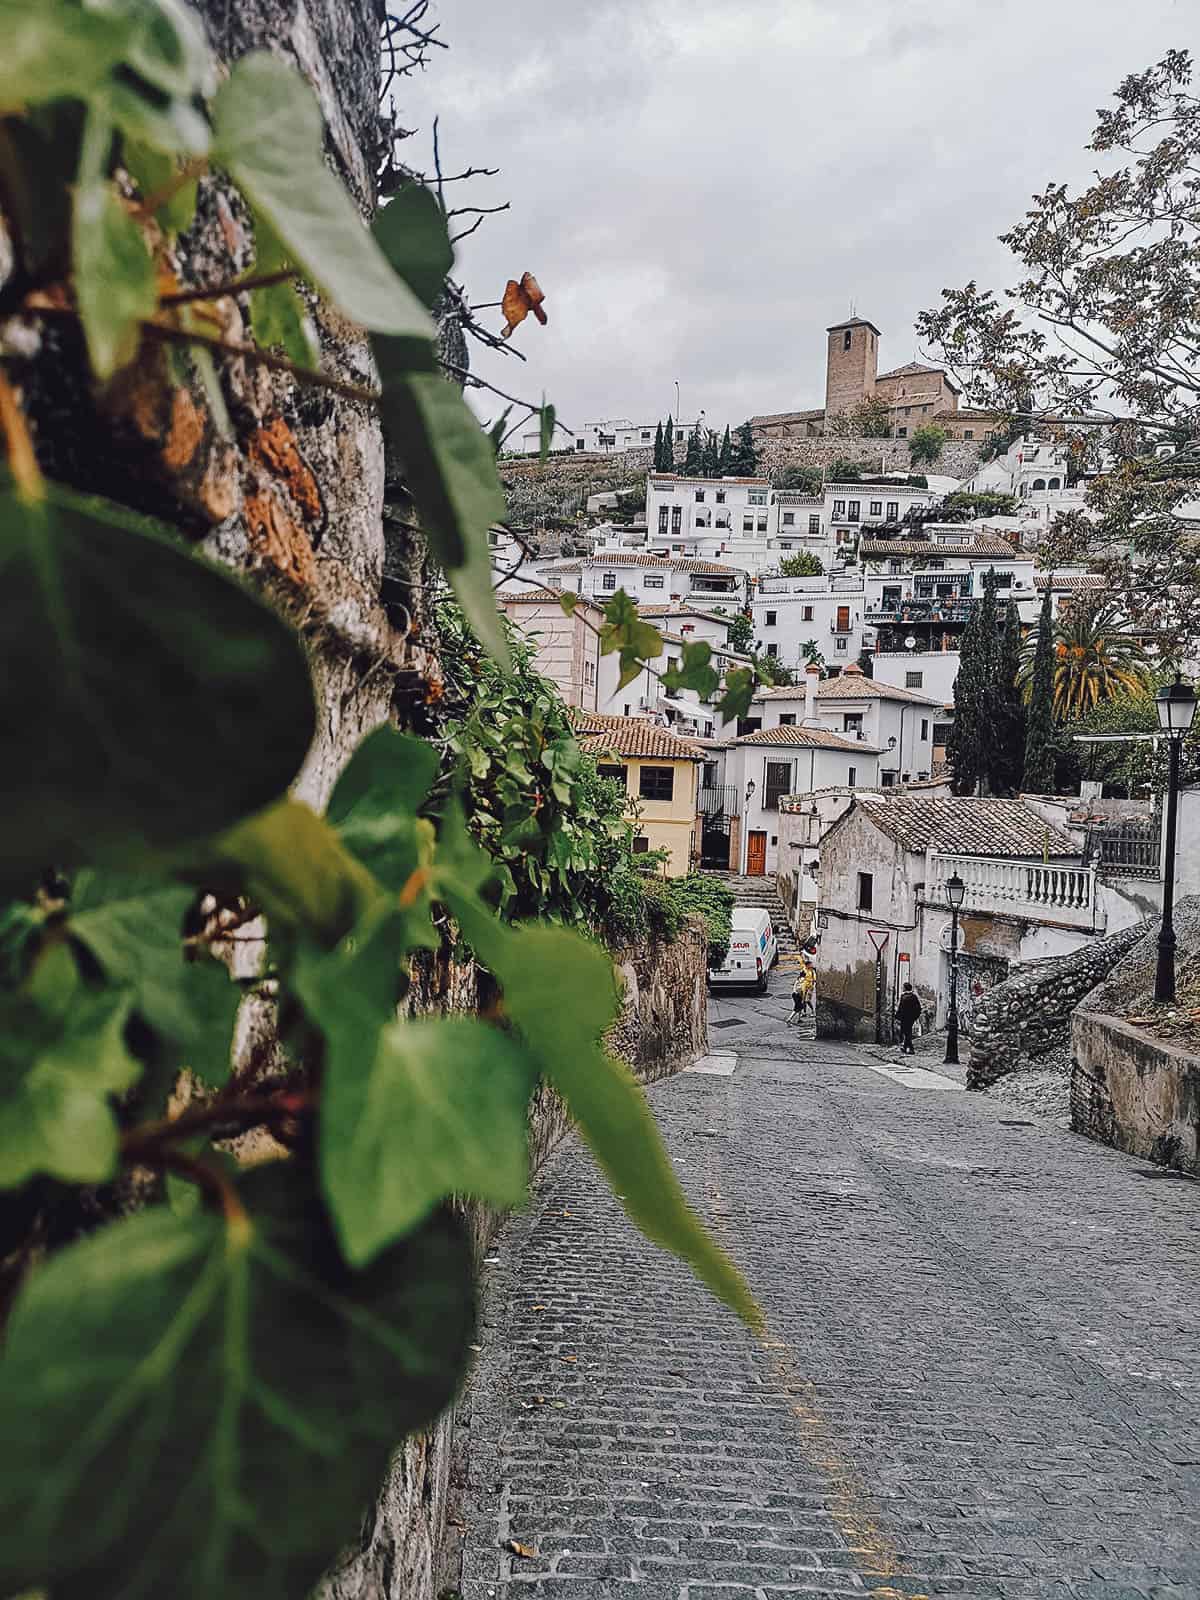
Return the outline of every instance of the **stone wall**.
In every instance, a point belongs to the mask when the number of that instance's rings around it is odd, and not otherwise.
[[[1073,1061],[1070,1091],[1071,1127],[1075,1132],[1122,1150],[1200,1177],[1200,1057],[1107,1014],[1080,1010],[1075,1014],[1072,1026]]]
[[[1045,1055],[1069,1039],[1072,1011],[1145,934],[1145,924],[1138,924],[1066,956],[1029,963],[983,995],[975,1005],[971,1026],[971,1049],[967,1073],[967,1088],[982,1089],[1019,1067],[1024,1060]]]
[[[453,1412],[448,1412],[431,1431],[408,1439],[396,1452],[377,1501],[365,1519],[358,1547],[347,1551],[324,1585],[317,1600],[428,1600],[456,1586],[456,1540],[448,1524],[462,1470],[454,1434]],[[699,924],[692,923],[671,943],[652,943],[619,948],[611,952],[622,986],[623,1008],[605,1042],[645,1083],[670,1074],[707,1050],[707,944]],[[530,1166],[535,1177],[572,1124],[563,1103],[554,1090],[541,1083],[531,1099],[529,1117]],[[431,974],[429,999],[466,1006],[473,1003],[474,972],[453,967],[447,975]],[[504,1218],[500,1213],[471,1201],[464,1208],[480,1261]]]

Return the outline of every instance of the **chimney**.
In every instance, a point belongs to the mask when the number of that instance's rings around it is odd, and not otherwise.
[[[806,669],[805,690],[805,721],[810,722],[814,720],[816,715],[816,686],[820,679],[820,668],[814,663],[810,663]]]

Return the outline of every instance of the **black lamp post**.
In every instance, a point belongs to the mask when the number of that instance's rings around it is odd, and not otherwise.
[[[965,892],[965,884],[956,871],[945,885],[947,898],[952,912],[952,927],[950,971],[950,999],[946,1050],[943,1063],[957,1065],[959,1061],[958,1050],[957,965],[957,929],[958,915],[963,903]]]
[[[1158,942],[1155,1001],[1170,1002],[1175,1000],[1175,954],[1176,942],[1173,919],[1178,790],[1181,748],[1195,715],[1196,699],[1193,688],[1183,683],[1180,674],[1176,673],[1175,682],[1159,690],[1155,702],[1160,728],[1167,737],[1169,748],[1166,825],[1163,871],[1163,896],[1162,919]]]

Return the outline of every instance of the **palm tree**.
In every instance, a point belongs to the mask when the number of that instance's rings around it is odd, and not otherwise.
[[[1142,644],[1123,629],[1117,609],[1104,601],[1090,605],[1074,605],[1061,612],[1054,628],[1053,712],[1059,722],[1083,714],[1119,693],[1146,691],[1149,662]],[[1031,695],[1033,658],[1036,636],[1033,632],[1026,641],[1020,680],[1027,701]]]

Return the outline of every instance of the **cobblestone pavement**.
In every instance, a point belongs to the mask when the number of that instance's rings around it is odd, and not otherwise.
[[[462,1588],[464,1600],[746,1600],[787,1594],[1149,1600],[1200,1594],[1200,1188],[955,1087],[913,1087],[886,1077],[867,1051],[794,1037],[781,975],[766,998],[721,998],[713,1008],[712,1048],[739,1054],[733,1076],[685,1074],[655,1086],[650,1097],[688,1193],[743,1266],[767,1314],[769,1335],[760,1345],[672,1260],[636,1235],[580,1148],[562,1152],[529,1211],[510,1223],[489,1266],[480,1362],[463,1410],[470,1455]]]

